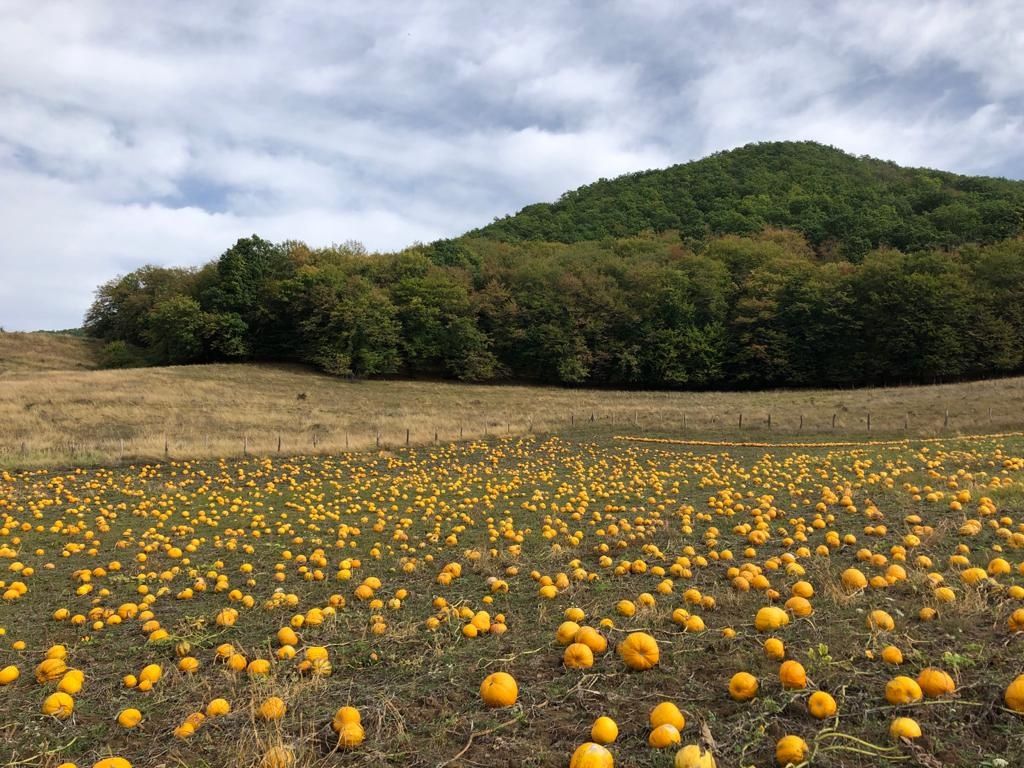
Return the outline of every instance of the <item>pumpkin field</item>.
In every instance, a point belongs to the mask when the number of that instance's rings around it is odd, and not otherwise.
[[[624,440],[597,434],[582,438],[530,435],[380,452],[2,471],[0,488],[0,765],[31,768],[201,766],[519,766],[728,768],[734,766],[1019,766],[1024,748],[1024,437],[1011,435],[848,443],[706,444]]]

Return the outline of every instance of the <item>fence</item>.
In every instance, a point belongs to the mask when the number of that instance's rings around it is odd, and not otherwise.
[[[215,433],[153,431],[119,437],[87,437],[73,435],[64,440],[0,439],[0,465],[15,466],[187,459],[246,456],[284,456],[323,454],[441,444],[464,440],[551,432],[586,437],[622,431],[635,435],[697,438],[702,437],[771,436],[920,437],[932,437],[982,429],[1008,431],[1024,427],[1024,414],[997,414],[990,408],[980,413],[969,409],[911,414],[835,411],[687,411],[646,407],[630,409],[609,408],[495,416],[474,414],[432,426],[420,424],[405,426],[393,419],[381,419],[377,426],[334,424],[283,430],[254,429]]]

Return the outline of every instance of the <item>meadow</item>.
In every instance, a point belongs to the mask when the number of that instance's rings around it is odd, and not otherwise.
[[[1024,754],[1024,567],[1021,510],[1024,439],[973,437],[769,448],[630,442],[595,433],[581,438],[529,435],[349,454],[136,463],[114,467],[8,470],[0,474],[0,555],[3,565],[0,612],[0,764],[24,766],[525,766],[956,766],[1007,767]]]
[[[732,440],[822,439],[949,436],[961,433],[1002,433],[1024,428],[1024,377],[941,385],[842,390],[788,390],[753,392],[677,392],[463,384],[437,381],[351,380],[319,374],[303,367],[251,364],[173,366],[119,370],[86,370],[97,362],[90,340],[49,334],[0,334],[0,466],[35,467],[253,455],[282,456],[446,443],[454,440],[553,432],[584,437],[620,433]]]

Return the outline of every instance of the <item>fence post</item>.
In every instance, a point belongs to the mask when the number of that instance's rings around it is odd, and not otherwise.
[[[248,451],[247,434],[243,434],[243,456],[248,456]]]
[[[800,414],[799,419],[799,424],[798,431],[802,433],[803,425],[803,421],[804,419],[803,414]]]
[[[438,437],[438,432],[436,428],[435,427],[434,436],[434,441],[435,445],[439,442]]]
[[[947,408],[944,413],[944,418],[943,429],[948,428],[949,418],[949,412],[948,408]]]
[[[280,454],[282,445],[281,444],[281,436],[282,435],[278,434],[277,441],[277,453]]]
[[[571,412],[570,417],[570,422],[571,426],[574,426],[575,422],[574,418],[574,414],[575,413]]]
[[[381,435],[379,430],[377,430],[376,433],[376,447],[379,448],[380,446],[380,439]]]
[[[835,431],[836,419],[836,414],[834,413],[833,412],[831,424],[832,431]]]
[[[345,446],[346,452],[349,448],[349,435],[347,431],[345,433]]]
[[[772,414],[769,412],[767,419],[767,425],[769,432],[772,428]]]
[[[593,410],[591,412],[590,418],[590,422],[592,422],[592,424],[595,420],[595,414]]]
[[[992,419],[992,406],[989,406],[988,411],[988,422],[991,423]]]
[[[164,439],[164,454],[165,458],[167,458],[169,454],[169,446],[168,439],[166,434],[165,432]]]
[[[124,453],[124,439],[119,437],[119,461],[123,461]],[[23,446],[24,449],[24,443]]]
[[[687,428],[687,415],[684,411],[683,416],[683,429],[686,430]]]
[[[743,416],[742,411],[739,415],[738,424],[739,429],[742,430],[743,426]]]
[[[638,426],[638,411],[636,408],[634,411],[634,426]]]
[[[410,431],[408,427],[406,430],[405,444],[407,448],[410,444]]]
[[[909,413],[906,413],[905,416],[904,430],[909,432]]]
[[[459,436],[460,440],[463,439],[463,425],[461,420],[460,419],[459,426]]]

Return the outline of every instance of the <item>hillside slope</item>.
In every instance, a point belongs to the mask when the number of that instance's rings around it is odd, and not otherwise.
[[[0,466],[164,457],[192,457],[277,454],[290,455],[376,447],[405,444],[422,444],[476,437],[548,431],[587,434],[671,435],[675,437],[771,440],[811,439],[826,440],[865,436],[879,437],[929,436],[939,434],[1008,432],[1024,428],[1024,378],[936,386],[854,390],[817,390],[746,393],[643,392],[405,381],[346,381],[294,366],[238,364],[178,366],[122,370],[17,373],[0,378]]]
[[[971,177],[933,170],[901,167],[893,163],[854,155],[812,142],[776,142],[753,144],[684,164],[601,180],[564,194],[556,203],[532,205],[469,234],[507,241],[536,240],[569,242],[635,235],[646,230],[677,230],[689,237],[700,238],[710,234],[750,234],[768,226],[798,229],[817,247],[836,241],[848,254],[861,254],[873,247],[886,245],[905,250],[956,245],[971,242],[990,242],[1020,234],[1024,215],[1024,182],[984,177]]]
[[[100,345],[98,341],[85,337],[59,333],[35,332],[31,333],[11,332],[0,332],[0,377],[15,373],[66,370],[89,370],[98,367],[98,352]]]

